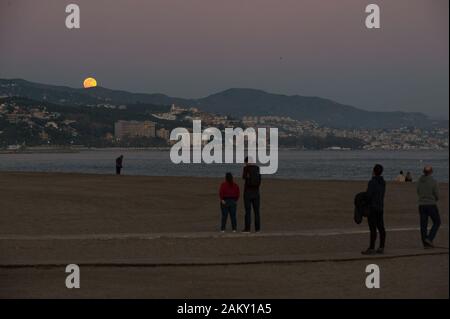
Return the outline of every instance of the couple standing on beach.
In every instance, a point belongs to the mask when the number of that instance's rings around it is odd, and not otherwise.
[[[246,156],[242,177],[244,180],[244,193],[245,221],[245,226],[242,232],[249,233],[251,229],[252,209],[253,208],[255,223],[255,232],[260,232],[260,194],[259,190],[261,182],[260,168],[255,164],[251,162],[253,161]],[[228,215],[230,216],[233,233],[237,231],[237,220],[236,216],[237,210],[237,203],[240,197],[240,190],[238,185],[234,182],[232,174],[228,172],[225,177],[225,181],[221,184],[219,193],[221,210],[221,232],[225,232]]]
[[[433,169],[431,166],[425,166],[423,170],[423,174],[419,180],[416,188],[418,199],[420,222],[420,228],[422,243],[425,249],[434,248],[433,241],[436,236],[441,223],[440,215],[438,210],[437,203],[439,199],[439,193],[437,181],[432,177]],[[363,251],[362,254],[367,255],[380,254],[384,253],[386,234],[384,223],[384,201],[386,186],[385,180],[382,175],[383,171],[383,166],[378,164],[373,168],[372,177],[368,184],[367,193],[369,207],[368,222],[370,233],[370,241],[369,248]],[[380,236],[379,248],[375,250],[375,245],[377,237],[377,230]],[[433,224],[431,230],[428,232],[428,222],[430,218]]]

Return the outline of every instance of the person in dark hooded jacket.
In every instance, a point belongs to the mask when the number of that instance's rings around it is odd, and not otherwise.
[[[361,253],[367,255],[376,254],[383,254],[385,245],[386,233],[384,223],[384,201],[386,185],[385,181],[382,175],[384,167],[377,163],[373,169],[373,175],[371,180],[368,182],[367,195],[369,203],[369,211],[368,221],[370,232],[370,244],[368,249]],[[375,245],[377,237],[377,230],[380,237],[379,249],[375,250]]]

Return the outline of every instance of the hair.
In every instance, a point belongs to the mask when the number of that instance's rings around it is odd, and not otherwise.
[[[227,172],[225,176],[225,179],[228,183],[232,184],[233,182],[233,175],[229,172]]]
[[[433,169],[432,166],[425,166],[423,170],[424,175],[426,175],[427,176],[432,174],[433,173]]]
[[[256,163],[253,158],[254,157],[248,156],[247,155],[244,159],[244,163],[247,164],[254,164]]]
[[[373,169],[373,172],[375,176],[381,176],[383,172],[384,169],[382,165],[378,164],[376,164]]]
[[[403,175],[404,172],[401,170],[400,173],[401,174]]]

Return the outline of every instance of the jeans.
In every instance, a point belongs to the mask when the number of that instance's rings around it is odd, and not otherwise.
[[[384,223],[384,214],[383,210],[379,210],[371,209],[370,213],[368,217],[368,221],[370,232],[370,244],[369,248],[371,249],[375,249],[375,244],[377,237],[377,229],[380,235],[380,248],[384,248],[385,244],[386,234]]]
[[[232,230],[237,230],[237,220],[236,218],[237,204],[236,200],[230,199],[224,199],[225,203],[226,204],[221,204],[221,229],[223,232],[226,228],[227,218],[229,214],[230,216],[232,226]]]
[[[252,206],[254,211],[255,219],[255,231],[259,231],[260,229],[260,196],[259,192],[247,191],[244,194],[245,217],[245,231],[250,231],[251,227],[251,212]]]
[[[440,214],[436,205],[420,205],[419,208],[420,218],[421,238],[423,243],[425,244],[425,240],[433,241],[436,235],[441,224]],[[432,228],[428,234],[428,218],[430,217],[433,223]]]

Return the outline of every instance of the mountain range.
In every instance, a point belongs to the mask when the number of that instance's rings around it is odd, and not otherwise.
[[[421,113],[414,112],[381,112],[367,111],[356,107],[343,104],[324,98],[295,95],[290,96],[270,93],[261,90],[241,88],[233,88],[198,99],[189,99],[173,97],[157,93],[152,94],[136,93],[99,87],[84,89],[35,83],[20,79],[0,79],[0,96],[16,96],[63,105],[86,105],[109,104],[119,105],[140,104],[167,105],[175,104],[179,106],[190,107],[196,107],[203,111],[236,117],[269,115],[286,116],[299,120],[312,120],[323,126],[338,128],[357,128],[378,129],[398,128],[407,126],[423,128],[440,127],[448,127],[448,120],[433,120]]]

